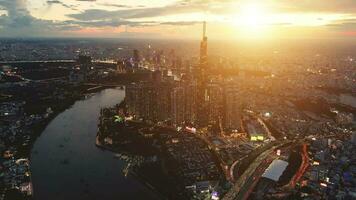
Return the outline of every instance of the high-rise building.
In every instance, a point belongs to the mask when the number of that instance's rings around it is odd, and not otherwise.
[[[134,49],[133,52],[133,65],[136,70],[139,66],[140,59],[139,52],[137,49]]]
[[[78,60],[79,64],[83,64],[81,65],[87,64],[88,65],[92,63],[92,59],[91,56],[81,55],[79,55]]]
[[[92,66],[92,60],[91,56],[81,55],[79,55],[77,62],[80,69],[79,74],[77,74],[80,80],[81,78],[83,81],[87,80],[88,74],[88,72]]]
[[[239,88],[236,81],[232,81],[225,84],[224,88],[224,92],[223,119],[224,127],[228,129],[234,130],[235,129],[239,130],[241,127],[240,128],[241,122],[241,101],[239,93]]]
[[[209,124],[215,124],[219,123],[219,120],[222,119],[222,115],[223,95],[223,90],[220,84],[215,82],[212,82],[207,85],[208,96],[207,94],[208,100],[207,98],[208,106],[208,115],[209,119],[208,120]]]
[[[184,103],[185,109],[185,121],[193,123],[197,121],[197,86],[196,81],[186,80],[188,81],[184,82],[185,98],[185,105]]]
[[[174,126],[178,126],[184,123],[191,123],[200,127],[206,127],[209,125],[218,125],[221,130],[225,128],[230,130],[241,129],[241,112],[242,106],[240,96],[240,89],[238,85],[239,81],[231,78],[224,84],[224,77],[211,74],[207,60],[207,46],[206,25],[204,21],[203,32],[203,38],[200,45],[200,58],[198,66],[195,69],[195,73],[190,73],[189,67],[179,81],[174,80],[172,76],[168,76],[168,69],[157,70],[152,73],[152,78],[150,82],[143,82],[130,85],[126,87],[127,104],[129,108],[129,112],[139,118],[156,122],[170,120]],[[190,62],[185,65],[190,67]],[[157,55],[162,55],[158,52]]]
[[[171,97],[171,118],[172,122],[174,125],[178,125],[184,123],[185,119],[185,92],[184,87],[180,86],[179,86],[172,88]]]
[[[207,125],[209,120],[207,115],[208,111],[208,92],[207,88],[208,76],[208,66],[207,59],[208,61],[207,52],[207,45],[206,26],[206,22],[204,22],[203,25],[203,37],[200,46],[200,61],[197,72],[198,93],[197,95],[198,103],[197,118],[198,126],[202,127]]]
[[[124,61],[120,60],[118,61],[117,62],[117,66],[116,73],[121,74],[127,73],[126,72],[126,70]]]
[[[163,82],[165,83],[160,83],[160,84],[155,86],[156,88],[156,94],[155,103],[157,111],[157,119],[159,119],[159,121],[164,121],[171,118],[171,93],[172,89],[174,86],[167,82]]]
[[[166,83],[164,84],[156,82],[141,82],[139,83],[134,83],[126,86],[126,96],[128,111],[131,115],[135,116],[136,119],[140,119],[149,120],[155,122],[160,121],[164,121],[171,118],[171,94],[172,88],[171,84]]]
[[[92,63],[92,58],[90,56],[80,55],[78,58],[78,63],[81,71],[86,73],[89,69]]]
[[[203,25],[203,36],[200,46],[200,66],[201,70],[206,70],[207,64],[207,55],[208,57],[207,52],[207,39],[208,39],[206,35],[206,22],[204,22]]]

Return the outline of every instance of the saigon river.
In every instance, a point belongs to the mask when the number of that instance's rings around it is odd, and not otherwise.
[[[112,106],[120,102],[124,98],[125,94],[124,90],[114,89],[106,89],[86,99],[77,101],[74,105],[57,116],[49,123],[35,143],[31,153],[31,169],[35,200],[61,200],[100,199],[104,200],[129,199],[155,199],[154,195],[140,183],[133,178],[123,176],[122,171],[125,165],[124,161],[115,158],[112,152],[102,150],[95,145],[95,140],[97,132],[97,126],[100,108]]]

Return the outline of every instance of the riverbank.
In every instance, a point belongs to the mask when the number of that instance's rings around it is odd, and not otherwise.
[[[11,177],[11,180],[16,180],[16,182],[21,183],[18,190],[8,190],[7,181],[2,182],[0,178],[0,197],[3,192],[5,200],[14,195],[17,196],[17,199],[34,199],[33,185],[32,183],[31,152],[35,143],[45,129],[58,115],[72,106],[79,100],[84,99],[88,96],[89,97],[86,87],[78,86],[80,87],[68,87],[69,90],[66,93],[66,98],[59,100],[51,101],[47,100],[39,102],[37,101],[23,101],[24,103],[18,103],[20,110],[24,110],[23,114],[18,114],[20,122],[16,122],[21,126],[14,126],[17,134],[13,137],[13,142],[5,141],[5,150],[9,150],[11,157],[2,159],[0,163],[20,160],[24,159],[28,160],[27,164],[28,172],[26,172],[26,179],[23,180],[16,177],[12,177],[10,172],[15,169],[23,167],[15,164],[8,165],[8,167],[3,168],[0,172],[4,172],[4,176]],[[15,120],[11,118],[5,121],[11,126],[11,120]],[[107,87],[102,87],[94,92],[96,93],[106,88]],[[18,102],[21,95],[18,96],[15,102]],[[23,184],[29,184],[25,187]],[[12,105],[12,100],[9,105]],[[38,152],[32,152],[35,154]]]
[[[158,164],[158,167],[151,163],[152,164],[143,163],[144,166],[139,166],[141,167],[135,166],[130,168],[127,172],[127,174],[137,180],[141,183],[157,197],[157,199],[170,199],[168,197],[171,191],[167,192],[171,189],[171,184],[166,185],[167,181],[168,180],[162,181],[164,182],[162,185],[161,179],[167,176],[165,175],[167,174],[163,174],[160,168],[161,164]],[[118,153],[126,155],[126,154],[130,156],[131,152],[123,150],[119,150],[118,148],[113,148],[108,145],[103,144],[98,140],[98,136],[97,135],[95,145],[99,148],[105,151],[109,151],[114,153]],[[149,174],[151,176],[145,176],[145,174]],[[153,178],[157,179],[153,182]]]
[[[89,91],[85,88],[82,88],[79,94],[73,97],[62,101],[58,105],[58,102],[52,104],[47,106],[52,108],[53,112],[48,118],[37,124],[35,124],[31,127],[30,128],[33,132],[32,136],[35,136],[30,141],[27,149],[24,150],[22,155],[26,157],[31,157],[30,153],[33,146],[36,140],[41,134],[50,122],[59,115],[59,114],[73,106],[76,101],[82,100],[86,98],[88,94],[96,93],[100,92],[105,89],[112,88],[114,87],[101,87],[99,88],[98,88],[93,91]]]
[[[101,108],[114,106],[126,96],[124,90],[116,89],[107,89],[93,95],[88,95],[87,99],[76,102],[71,108],[64,111],[53,120],[42,133],[34,145],[31,157],[31,167],[36,200],[46,200],[51,199],[55,200],[70,199],[103,199],[107,200],[126,199],[141,199],[152,200],[156,199],[148,189],[138,181],[133,178],[125,177],[122,172],[127,164],[110,151],[99,148],[95,145],[97,130],[97,124]]]

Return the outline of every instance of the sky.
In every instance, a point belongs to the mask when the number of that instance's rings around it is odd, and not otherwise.
[[[331,38],[335,39],[356,38],[356,0],[0,0],[0,37],[92,37],[105,38],[128,37],[177,38],[201,38],[202,21],[207,21],[209,38],[225,40],[236,39],[245,39],[262,40],[286,38],[306,38],[310,39]]]

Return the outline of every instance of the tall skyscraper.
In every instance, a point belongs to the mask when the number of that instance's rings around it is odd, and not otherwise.
[[[206,35],[206,22],[203,22],[203,36],[200,46],[200,67],[201,69],[205,69],[207,66],[207,39],[208,39]]]
[[[207,125],[208,123],[208,98],[209,100],[207,87],[208,77],[208,65],[207,58],[208,60],[207,53],[207,45],[206,26],[206,22],[204,22],[203,25],[203,37],[200,46],[200,61],[197,73],[198,85],[198,93],[197,97],[198,101],[197,116],[197,121],[199,126],[202,127]]]

